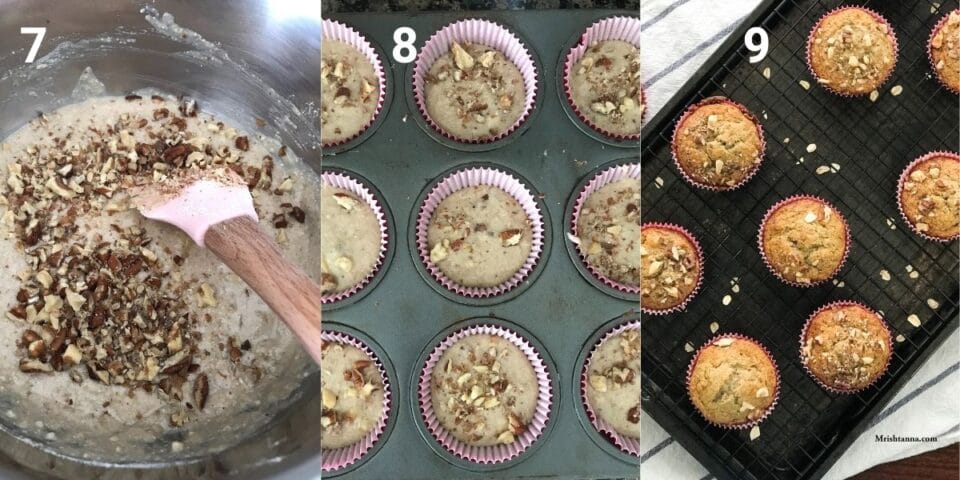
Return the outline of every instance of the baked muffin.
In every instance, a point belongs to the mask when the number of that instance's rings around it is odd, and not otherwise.
[[[321,270],[321,291],[323,295],[339,293],[348,290],[364,280],[377,265],[381,244],[381,233],[379,224],[371,207],[354,193],[341,188],[321,184],[321,203],[322,225],[320,232]]]
[[[440,425],[461,442],[474,446],[487,446],[513,443],[521,436],[532,419],[537,405],[539,391],[537,377],[527,357],[516,345],[500,336],[483,334],[475,334],[463,337],[452,344],[441,356],[431,373],[431,403]]]
[[[494,287],[505,283],[523,266],[531,251],[532,229],[529,218],[517,200],[498,187],[487,185],[465,187],[451,194],[442,200],[434,211],[428,225],[427,236],[430,259],[450,281],[464,287]]]
[[[820,198],[805,196],[794,196],[778,203],[768,212],[760,228],[759,243],[764,259],[774,274],[788,283],[803,286],[810,286],[826,280],[834,276],[844,262],[848,247],[848,228],[844,219],[834,207]]]
[[[321,140],[323,145],[332,145],[346,141],[356,136],[368,127],[379,109],[379,80],[372,63],[358,50],[345,42],[324,39],[321,57]]]
[[[941,20],[934,29],[929,40],[928,49],[929,55],[934,71],[943,84],[949,88],[955,93],[960,93],[960,9],[952,11]]]
[[[635,45],[619,40],[606,40],[597,42],[586,49],[582,58],[574,64],[568,78],[571,100],[581,115],[595,128],[616,135],[629,136],[639,134],[643,109],[643,104],[640,89],[640,51]]]
[[[694,405],[704,418],[713,424],[724,427],[737,427],[749,425],[763,419],[773,407],[778,395],[779,377],[776,365],[764,349],[754,341],[737,335],[721,335],[701,347],[691,362],[688,371],[688,393]]]
[[[727,190],[736,188],[753,176],[760,166],[764,152],[764,142],[760,124],[743,106],[723,97],[709,97],[689,109],[677,124],[672,143],[673,154],[675,162],[686,178],[696,186],[712,189]]]
[[[519,69],[499,51],[483,45],[469,43],[461,44],[453,42],[449,51],[435,61],[425,78],[425,104],[428,116],[444,131],[457,139],[479,141],[489,141],[510,129],[520,118],[524,111],[525,101],[525,84]]]
[[[641,286],[641,307],[649,313],[666,312],[684,305],[694,294],[698,288],[702,274],[702,260],[700,250],[693,237],[679,227],[659,224],[644,224],[641,229],[641,245],[640,250],[642,279]]]
[[[921,157],[906,168],[901,176],[899,191],[899,202],[901,211],[912,228],[920,234],[942,240],[949,240],[960,236],[960,155],[943,152],[936,152]]]
[[[608,338],[591,354],[589,370],[587,376],[586,394],[588,403],[595,414],[618,433],[627,437],[640,439],[640,335],[638,330],[630,329]]]
[[[809,67],[819,83],[831,91],[843,95],[863,95],[878,89],[889,77],[896,64],[897,44],[894,31],[886,20],[872,11],[858,7],[844,7],[823,16],[813,29],[808,40],[807,55]]]
[[[620,284],[632,287],[640,287],[640,256],[637,251],[640,238],[640,218],[639,213],[640,191],[640,182],[638,178],[626,177],[603,186],[590,194],[583,203],[577,218],[577,236],[580,240],[580,250],[586,262],[604,276]]]
[[[321,386],[322,390],[321,443],[322,449],[335,449],[352,445],[362,440],[376,427],[384,412],[384,390],[381,376],[375,364],[367,354],[352,345],[332,342],[327,342],[322,345],[321,360]]]
[[[801,361],[810,374],[822,385],[831,389],[848,393],[862,390],[871,384],[885,372],[891,356],[891,335],[884,322],[878,314],[854,302],[836,302],[820,308],[808,320],[801,337]]]

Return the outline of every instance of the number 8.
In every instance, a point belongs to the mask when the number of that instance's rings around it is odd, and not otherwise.
[[[767,32],[762,27],[751,27],[746,33],[744,37],[744,42],[748,50],[757,54],[749,57],[749,63],[756,63],[761,61],[767,56],[769,44]],[[754,37],[759,36],[759,44],[754,42]]]
[[[413,44],[416,40],[416,33],[412,28],[405,26],[397,28],[394,32],[393,39],[396,44],[392,52],[394,60],[403,64],[412,62],[416,56],[416,50]]]

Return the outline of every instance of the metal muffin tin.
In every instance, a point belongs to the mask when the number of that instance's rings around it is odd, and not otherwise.
[[[379,282],[373,282],[358,293],[366,296],[351,303],[352,298],[324,306],[323,329],[353,331],[358,338],[368,337],[382,348],[382,359],[396,368],[395,401],[391,413],[397,426],[381,437],[379,451],[371,451],[356,464],[341,471],[324,473],[324,477],[351,479],[460,478],[636,478],[639,474],[639,458],[628,456],[592,428],[581,405],[580,371],[586,354],[606,330],[638,316],[638,301],[619,296],[585,279],[590,277],[575,250],[568,250],[569,207],[589,177],[616,163],[640,163],[636,143],[622,142],[619,147],[584,134],[577,118],[562,105],[567,101],[554,78],[563,72],[556,67],[580,33],[599,18],[636,13],[612,10],[556,11],[545,11],[402,14],[338,14],[329,16],[358,30],[382,52],[389,52],[394,44],[392,36],[395,28],[406,25],[416,30],[418,50],[433,33],[449,23],[466,18],[483,18],[499,23],[518,35],[537,61],[539,93],[534,111],[521,127],[500,141],[479,145],[456,144],[432,132],[410,98],[411,67],[382,57],[395,93],[405,92],[406,100],[393,96],[393,105],[385,104],[383,118],[350,147],[323,151],[322,170],[338,168],[370,181],[395,219],[388,236],[397,253],[381,267]],[[553,411],[544,434],[528,449],[511,461],[495,465],[478,465],[447,454],[423,427],[414,391],[426,351],[455,329],[480,321],[516,330],[540,351],[546,361],[554,387]],[[433,184],[452,170],[475,165],[495,166],[513,173],[538,196],[546,229],[544,251],[529,278],[507,293],[490,299],[471,299],[448,292],[424,270],[411,234],[420,203]]]

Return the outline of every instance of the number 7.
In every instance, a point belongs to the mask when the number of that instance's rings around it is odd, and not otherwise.
[[[46,27],[21,27],[20,32],[22,34],[32,34],[36,36],[25,60],[25,63],[33,63],[37,54],[46,32]]]

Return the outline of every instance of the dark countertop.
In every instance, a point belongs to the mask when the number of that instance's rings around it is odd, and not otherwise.
[[[419,11],[436,10],[475,10],[508,9],[512,10],[527,9],[556,9],[561,8],[584,9],[595,8],[626,9],[639,11],[640,0],[447,0],[329,0],[322,0],[322,9],[324,13],[361,12]]]

